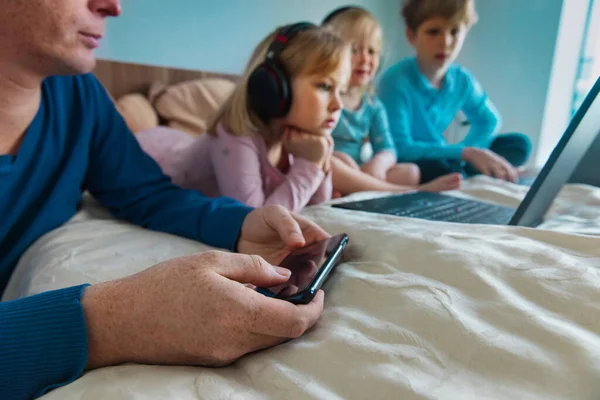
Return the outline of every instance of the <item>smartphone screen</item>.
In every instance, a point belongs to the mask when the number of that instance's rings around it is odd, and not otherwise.
[[[341,234],[312,244],[293,251],[281,262],[280,266],[291,270],[291,275],[288,281],[281,285],[261,290],[263,293],[276,298],[286,299],[303,292],[309,292],[314,295],[326,279],[330,272],[338,261],[349,237],[345,234]]]

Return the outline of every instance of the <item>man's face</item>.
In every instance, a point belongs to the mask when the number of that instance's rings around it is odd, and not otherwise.
[[[3,10],[0,14],[0,63],[11,63],[11,67],[24,68],[33,73],[45,76],[60,74],[76,74],[90,72],[95,66],[94,49],[98,47],[100,40],[104,34],[106,16],[119,16],[121,9],[119,0],[4,0],[2,6]]]

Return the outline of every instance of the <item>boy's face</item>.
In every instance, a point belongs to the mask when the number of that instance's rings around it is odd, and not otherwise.
[[[420,62],[432,69],[437,70],[444,69],[456,59],[462,47],[467,33],[467,29],[465,24],[460,22],[452,22],[442,17],[434,17],[423,22],[415,31],[409,28],[406,32],[407,38],[416,51],[417,57]]]

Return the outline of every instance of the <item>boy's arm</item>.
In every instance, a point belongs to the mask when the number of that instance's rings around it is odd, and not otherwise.
[[[497,132],[501,125],[501,118],[500,113],[484,91],[476,78],[469,71],[462,69],[463,78],[465,83],[466,99],[462,109],[471,127],[466,137],[461,143],[465,147],[471,147],[486,148],[489,146],[492,135]]]
[[[379,97],[387,113],[389,122],[391,135],[394,142],[398,161],[410,162],[425,159],[461,159],[464,146],[461,144],[443,144],[415,141],[413,137],[411,119],[411,105],[409,97],[400,85],[394,76],[388,76],[384,75],[379,86]]]

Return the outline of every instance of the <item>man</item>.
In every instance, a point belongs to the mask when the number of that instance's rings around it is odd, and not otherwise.
[[[117,216],[145,227],[199,240],[211,245],[263,257],[213,251],[165,262],[129,277],[91,286],[85,285],[50,292],[0,304],[0,397],[18,399],[35,397],[77,378],[84,370],[128,362],[170,364],[225,365],[246,354],[300,336],[319,319],[324,305],[322,291],[310,305],[300,306],[262,296],[244,285],[275,286],[288,280],[289,271],[275,267],[292,249],[328,236],[323,230],[277,206],[253,210],[227,198],[210,200],[198,193],[173,186],[157,165],[143,153],[101,85],[89,73],[95,65],[94,52],[104,32],[105,17],[120,15],[120,0],[7,0],[0,14],[0,208],[0,292],[4,288],[23,251],[42,235],[66,222],[75,212],[86,189]]]

